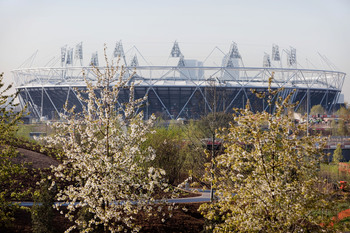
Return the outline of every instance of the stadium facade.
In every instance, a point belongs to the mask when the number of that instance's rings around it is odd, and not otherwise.
[[[144,58],[140,53],[131,54],[129,64],[121,42],[117,42],[114,52],[114,57],[120,57],[126,71],[123,77],[135,83],[135,98],[141,98],[147,95],[147,100],[140,110],[144,111],[146,119],[152,113],[165,119],[196,118],[214,111],[231,112],[233,108],[243,108],[248,102],[253,111],[274,111],[268,108],[267,99],[258,99],[252,91],[267,92],[269,80],[273,73],[272,89],[285,88],[273,98],[285,97],[292,93],[290,102],[295,103],[295,111],[303,112],[315,105],[321,104],[327,111],[331,111],[339,97],[346,74],[342,72],[332,70],[310,69],[299,69],[296,58],[296,51],[293,47],[281,53],[277,45],[273,45],[271,55],[265,54],[262,67],[245,67],[237,45],[233,42],[228,53],[222,52],[221,65],[217,66],[206,66],[205,62],[185,59],[180,50],[179,44],[175,42],[171,50],[167,65],[163,66],[139,64],[138,57]],[[88,80],[95,80],[94,65],[102,71],[106,68],[99,65],[97,52],[92,54],[90,66],[82,66],[83,56],[82,43],[78,43],[75,48],[73,57],[73,48],[61,47],[60,66],[52,67],[23,68],[12,71],[19,94],[21,104],[27,105],[32,115],[37,118],[57,119],[61,113],[64,113],[64,104],[68,101],[68,107],[75,105],[78,112],[84,107],[77,97],[76,91],[87,89],[83,76],[83,69]],[[127,88],[122,90],[117,104],[121,105],[128,100],[129,91]]]

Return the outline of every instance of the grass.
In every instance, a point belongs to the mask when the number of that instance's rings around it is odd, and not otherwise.
[[[32,124],[28,125],[24,124],[20,124],[19,126],[18,124],[18,129],[16,133],[16,136],[19,137],[27,139],[31,139],[29,135],[30,132],[33,132],[34,125]]]
[[[16,136],[20,138],[24,138],[28,140],[32,140],[32,138],[30,136],[30,132],[44,132],[48,135],[52,133],[52,131],[51,127],[44,123],[40,123],[36,124],[20,124],[16,127],[18,127],[17,133],[16,131]]]

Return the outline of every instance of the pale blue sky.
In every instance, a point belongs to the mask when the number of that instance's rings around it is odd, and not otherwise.
[[[244,0],[240,1],[228,0],[178,0],[174,1],[158,0],[141,0],[113,1],[101,0],[97,1],[79,0],[62,1],[34,0],[0,0],[0,72],[5,72],[6,81],[10,82],[12,78],[10,71],[18,67],[38,49],[38,64],[43,64],[54,56],[59,56],[60,47],[67,44],[72,47],[83,40],[85,58],[89,58],[92,52],[97,50],[101,51],[105,42],[113,50],[116,41],[122,40],[125,50],[135,45],[149,61],[155,64],[159,63],[168,57],[173,42],[177,40],[185,57],[190,58],[204,59],[216,45],[226,52],[233,40],[237,43],[246,66],[261,66],[264,52],[271,53],[271,45],[274,43],[287,50],[291,45],[297,49],[298,62],[305,67],[305,57],[319,68],[330,69],[321,62],[317,52],[324,55],[342,71],[350,75],[350,0]],[[350,102],[350,81],[347,76],[343,89],[346,101]]]

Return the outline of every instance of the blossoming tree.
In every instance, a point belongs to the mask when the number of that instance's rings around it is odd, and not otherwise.
[[[254,113],[247,107],[242,110],[236,109],[235,123],[230,126],[226,135],[220,135],[224,140],[225,153],[216,157],[215,162],[217,166],[213,182],[216,192],[217,201],[208,204],[204,204],[199,208],[212,225],[208,226],[216,232],[300,232],[314,227],[318,228],[320,223],[325,221],[318,212],[329,207],[328,196],[322,188],[322,184],[317,175],[322,141],[315,136],[305,136],[305,125],[295,124],[294,120],[286,114],[290,96],[284,100],[276,98],[279,92],[270,88],[267,93],[256,93],[258,97],[267,98],[270,106],[276,105],[275,113],[262,112]]]
[[[63,148],[65,156],[62,163],[57,167],[53,167],[54,174],[59,181],[72,184],[60,190],[57,197],[59,201],[68,203],[68,212],[65,216],[76,223],[67,231],[77,228],[87,232],[99,225],[103,225],[105,230],[113,232],[125,230],[137,232],[140,228],[133,221],[136,214],[141,210],[149,211],[153,207],[150,205],[154,200],[155,189],[161,190],[167,187],[163,180],[164,170],[143,166],[156,157],[153,149],[149,147],[145,149],[141,145],[146,139],[146,134],[150,132],[152,123],[154,119],[144,120],[142,112],[137,113],[137,109],[144,99],[134,100],[134,86],[130,81],[131,77],[123,67],[108,62],[107,56],[105,56],[106,65],[104,69],[93,68],[97,80],[90,81],[85,78],[87,88],[87,92],[78,92],[78,98],[86,106],[80,114],[74,112],[74,107],[62,116],[63,121],[55,124],[56,134],[47,138],[48,143]],[[94,217],[86,220],[80,218],[74,219],[74,210],[82,207]],[[123,104],[119,102],[119,92],[126,87],[130,92],[130,98],[128,103]]]

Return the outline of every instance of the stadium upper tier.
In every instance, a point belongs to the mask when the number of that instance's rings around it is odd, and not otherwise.
[[[229,53],[223,56],[222,66],[203,66],[203,63],[193,60],[184,59],[175,41],[170,57],[175,61],[173,65],[161,66],[142,66],[138,64],[136,54],[130,65],[124,63],[126,71],[123,78],[135,84],[135,98],[141,98],[148,95],[147,101],[141,110],[145,111],[146,118],[151,114],[159,115],[167,119],[190,118],[197,118],[210,112],[215,111],[231,112],[234,107],[241,108],[245,106],[248,100],[252,109],[256,111],[267,110],[267,100],[257,98],[252,90],[267,92],[269,78],[273,75],[272,89],[283,88],[285,89],[277,95],[283,98],[292,93],[291,102],[297,103],[295,110],[306,110],[309,103],[309,110],[312,105],[320,104],[330,111],[336,102],[341,91],[346,74],[338,71],[311,69],[297,69],[295,51],[291,50],[287,59],[289,63],[289,68],[272,67],[270,58],[265,56],[263,67],[243,67],[236,43],[232,45]],[[64,112],[63,105],[68,101],[68,107],[76,106],[79,112],[83,106],[77,98],[76,91],[86,89],[85,78],[93,83],[96,78],[94,70],[96,66],[102,73],[107,68],[103,66],[98,66],[98,60],[93,55],[91,62],[92,66],[71,66],[72,62],[67,62],[67,51],[64,60],[62,54],[62,67],[23,68],[12,71],[15,79],[16,87],[20,94],[21,103],[28,105],[34,117],[58,118],[59,114]],[[121,92],[118,104],[128,101],[129,92],[127,88]],[[272,59],[277,62],[281,59],[274,49]],[[122,50],[119,46],[119,54],[116,44],[115,56],[123,56]]]
[[[195,85],[204,86],[212,85],[212,80],[223,86],[238,86],[255,88],[267,85],[269,77],[274,73],[274,77],[273,86],[276,87],[326,89],[341,91],[344,79],[345,73],[336,71],[309,69],[277,68],[247,67],[237,67],[233,68],[223,67],[194,67],[150,66],[140,66],[136,67],[124,67],[129,71],[125,78],[126,79],[130,78],[128,74],[134,74],[132,80],[137,81],[137,85],[164,85],[187,86]],[[87,79],[92,81],[96,78],[92,71],[93,67],[87,67],[42,68],[31,68],[15,70],[12,71],[18,88],[41,86],[64,86],[68,85],[81,86],[85,86],[85,82],[83,76],[83,71],[85,71]],[[104,71],[105,67],[99,67],[100,71]]]

